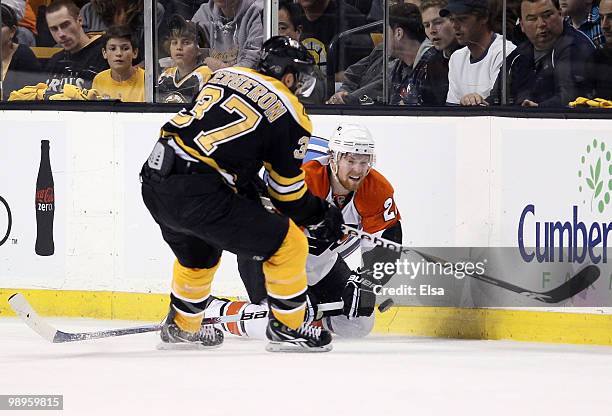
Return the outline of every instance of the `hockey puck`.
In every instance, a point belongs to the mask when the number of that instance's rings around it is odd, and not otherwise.
[[[381,303],[378,307],[379,312],[383,313],[390,309],[394,304],[394,301],[390,298]]]

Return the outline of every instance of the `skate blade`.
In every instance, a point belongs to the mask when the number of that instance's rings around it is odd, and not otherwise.
[[[159,342],[156,348],[159,350],[177,350],[184,351],[203,350],[207,350],[216,349],[222,346],[222,344],[211,346],[206,346],[202,344],[196,343],[173,343]]]
[[[266,346],[266,351],[271,352],[296,353],[317,353],[328,352],[332,350],[333,348],[331,343],[320,347],[304,347],[299,345],[288,343],[278,342],[274,342],[270,341]]]

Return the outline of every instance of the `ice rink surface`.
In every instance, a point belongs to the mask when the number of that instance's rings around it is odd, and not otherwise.
[[[336,339],[333,352],[320,354],[285,354],[264,352],[265,342],[228,337],[220,349],[204,351],[156,351],[158,339],[155,333],[64,344],[51,344],[41,338],[16,318],[2,318],[0,322],[0,394],[64,394],[64,411],[1,411],[0,415],[155,415],[207,416],[216,415],[415,415],[612,415],[612,347],[554,345],[496,341],[471,341],[377,336],[357,341]],[[47,319],[58,329],[78,332],[138,325],[142,323],[69,319]]]

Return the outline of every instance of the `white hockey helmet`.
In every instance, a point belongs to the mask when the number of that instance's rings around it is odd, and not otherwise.
[[[352,154],[371,155],[370,167],[374,166],[376,158],[374,140],[369,130],[363,125],[351,123],[341,123],[336,129],[329,141],[328,147],[333,159],[337,163],[343,154]]]

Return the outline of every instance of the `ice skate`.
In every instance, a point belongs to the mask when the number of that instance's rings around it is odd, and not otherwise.
[[[213,327],[213,325],[202,325],[198,331],[194,333],[182,330],[174,321],[175,312],[172,308],[163,325],[160,334],[161,340],[157,348],[161,350],[178,349],[185,349],[189,350],[198,349],[208,349],[217,348],[221,346],[224,340],[224,336],[223,332]]]
[[[266,334],[270,341],[265,349],[270,352],[327,352],[332,350],[331,342],[332,338],[330,332],[322,328],[304,323],[298,328],[293,330],[271,316],[267,327]]]

